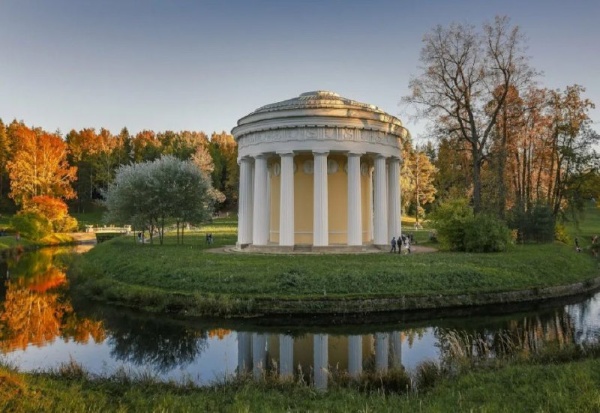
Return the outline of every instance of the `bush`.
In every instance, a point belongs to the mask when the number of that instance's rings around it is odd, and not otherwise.
[[[31,240],[36,241],[52,233],[52,225],[50,221],[40,214],[33,212],[25,212],[17,214],[13,217],[11,223],[17,233],[18,232],[23,236]]]
[[[518,242],[553,242],[555,233],[555,221],[552,213],[552,209],[546,204],[538,203],[526,211],[522,209],[515,209],[511,211],[509,223],[510,227],[516,229],[518,233]]]
[[[474,217],[465,223],[465,236],[464,241],[465,251],[470,252],[497,252],[506,250],[511,241],[511,236],[510,231],[503,221],[493,216],[485,214],[481,214]]]
[[[463,199],[459,199],[446,202],[440,205],[436,211],[432,215],[432,219],[437,232],[437,238],[443,247],[453,250],[460,251],[465,251],[465,225],[473,219],[473,210],[468,204],[467,200]]]
[[[555,240],[566,244],[570,244],[571,240],[567,232],[566,227],[562,224],[557,224],[555,225],[554,236]]]
[[[61,219],[53,222],[53,227],[56,232],[73,232],[78,230],[78,220],[68,215]]]

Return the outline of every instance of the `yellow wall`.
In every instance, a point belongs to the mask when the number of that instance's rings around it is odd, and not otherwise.
[[[338,164],[338,169],[336,173],[332,174],[328,174],[328,200],[329,244],[347,244],[348,200],[347,184],[348,176],[344,169],[347,162],[347,156],[338,154],[329,154],[328,160],[335,160]]]
[[[313,367],[314,363],[313,334],[305,334],[294,338],[293,351],[293,363],[295,370],[299,364],[304,372],[309,372]],[[345,371],[348,367],[348,336],[328,335],[328,352],[329,356],[328,365],[332,366],[336,366]],[[362,346],[363,364],[375,354],[374,336],[370,335],[363,335]],[[270,333],[268,340],[268,348],[269,356],[279,364],[280,359],[279,348],[279,336]]]
[[[328,207],[329,229],[329,244],[347,244],[347,227],[348,211],[347,198],[348,194],[347,187],[347,174],[345,170],[348,158],[342,154],[330,154],[327,160],[334,159],[338,164],[338,169],[335,174],[328,174]],[[304,161],[313,160],[313,154],[307,153],[295,155],[294,160],[296,170],[294,177],[295,244],[313,244],[313,193],[314,175],[304,173]],[[280,177],[272,173],[274,164],[279,164],[280,160],[278,156],[269,162],[270,170],[270,191],[271,195],[270,204],[270,242],[279,243],[280,196]],[[361,187],[363,235],[362,239],[365,243],[369,242],[370,224],[370,191],[372,190],[370,182],[370,173],[365,176],[361,175]],[[360,161],[370,163],[364,156]]]

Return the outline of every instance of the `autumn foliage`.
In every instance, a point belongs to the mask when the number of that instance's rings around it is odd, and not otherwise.
[[[14,133],[14,149],[12,159],[6,163],[11,183],[10,197],[20,206],[27,204],[33,197],[44,195],[67,199],[75,198],[76,194],[71,185],[75,179],[77,168],[68,164],[67,159],[67,145],[59,136],[45,132],[40,129],[31,129],[22,124],[17,124]]]

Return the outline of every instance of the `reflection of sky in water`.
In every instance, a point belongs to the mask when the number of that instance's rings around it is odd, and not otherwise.
[[[575,329],[575,340],[577,343],[581,343],[600,340],[600,292],[592,298],[582,303],[574,305],[566,306],[566,311],[572,318]]]
[[[434,328],[427,328],[424,333],[422,338],[416,337],[411,347],[406,339],[402,345],[402,365],[408,370],[414,370],[416,366],[426,360],[437,360],[439,356],[439,350],[435,345],[437,341],[436,337],[434,335]]]
[[[111,347],[108,339],[101,343],[95,343],[91,338],[88,344],[78,344],[71,340],[67,341],[55,340],[42,347],[30,346],[25,350],[14,351],[5,355],[1,359],[10,365],[14,365],[23,371],[48,370],[73,361],[81,365],[91,374],[104,375],[109,375],[120,369],[132,374],[148,374],[153,376],[152,366],[137,366],[132,363],[117,361],[111,354]],[[195,382],[205,384],[222,379],[226,376],[235,373],[237,365],[237,340],[235,334],[230,334],[220,340],[216,337],[207,339],[208,347],[188,365],[175,367],[158,377],[162,380],[180,381],[189,379]]]

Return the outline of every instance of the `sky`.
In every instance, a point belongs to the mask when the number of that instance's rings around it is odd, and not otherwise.
[[[6,124],[14,119],[51,131],[105,127],[115,134],[126,126],[132,134],[147,129],[158,131],[171,130],[230,131],[239,119],[263,105],[292,98],[307,91],[330,90],[350,99],[375,105],[402,120],[417,141],[427,138],[426,123],[412,116],[412,110],[399,102],[409,93],[408,85],[411,77],[419,74],[419,58],[423,36],[437,25],[447,26],[454,21],[478,26],[498,15],[506,15],[526,36],[531,65],[544,74],[538,80],[539,86],[555,89],[578,83],[586,88],[585,96],[600,106],[600,1],[427,0],[415,1],[354,0],[338,1],[316,0],[229,1],[75,0],[0,0],[0,117]],[[593,109],[591,114],[595,129],[600,131],[600,109]]]

